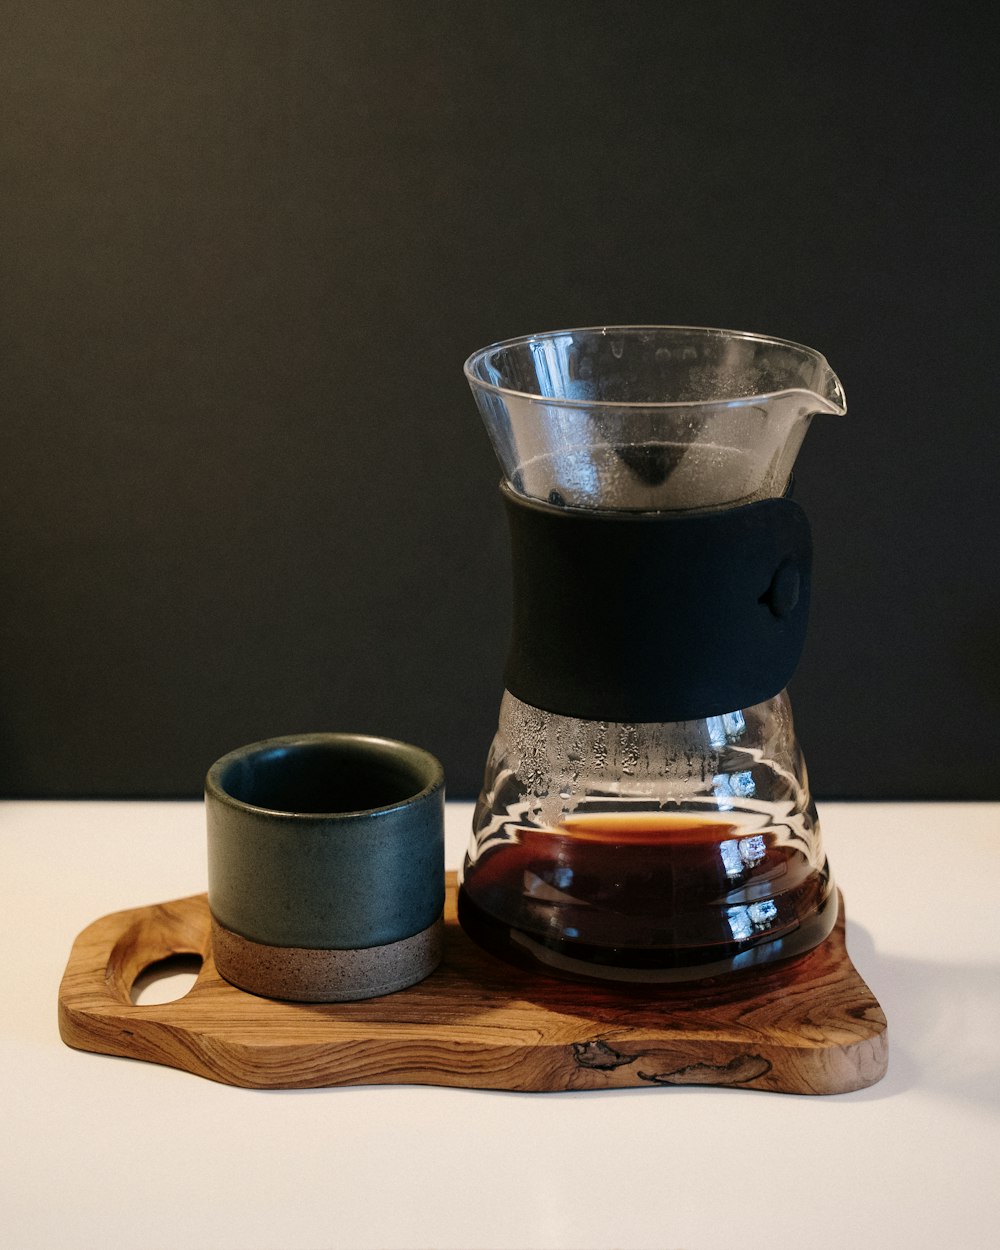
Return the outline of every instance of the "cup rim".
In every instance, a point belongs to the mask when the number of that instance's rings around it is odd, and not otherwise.
[[[378,735],[346,732],[314,732],[301,734],[282,735],[260,740],[234,749],[217,759],[207,771],[204,786],[206,799],[210,798],[238,811],[264,814],[293,821],[312,822],[376,818],[410,806],[428,797],[444,787],[445,781],[443,766],[431,752],[407,742]],[[428,769],[431,779],[423,788],[402,800],[366,809],[300,812],[262,806],[240,800],[228,792],[221,783],[221,775],[231,764],[249,757],[278,749],[318,745],[348,745],[382,748],[403,755]]]

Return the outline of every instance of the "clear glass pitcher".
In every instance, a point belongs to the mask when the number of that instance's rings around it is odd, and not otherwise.
[[[524,337],[488,347],[470,357],[465,370],[501,465],[514,542],[515,636],[497,733],[489,755],[459,893],[459,920],[476,941],[505,959],[571,978],[628,983],[699,979],[801,954],[826,938],[836,918],[836,896],[784,687],[754,683],[753,646],[740,631],[763,622],[787,651],[786,624],[806,610],[807,570],[781,556],[769,537],[774,516],[784,525],[793,463],[813,414],[845,412],[842,386],[821,354],[793,343],[732,331],[683,327],[600,327]],[[629,623],[635,610],[647,621],[639,645]],[[539,561],[537,541],[560,548]],[[751,702],[725,706],[729,689]],[[552,632],[541,651],[532,634]],[[659,568],[664,543],[671,562]],[[730,575],[745,585],[726,590]]]

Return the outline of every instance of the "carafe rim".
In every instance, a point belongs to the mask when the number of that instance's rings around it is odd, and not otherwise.
[[[842,386],[825,356],[816,349],[790,339],[753,332],[715,327],[669,324],[623,324],[582,326],[520,335],[494,342],[474,352],[465,360],[463,370],[471,388],[550,407],[560,407],[581,410],[622,410],[651,411],[687,409],[738,408],[768,403],[796,394],[812,397],[816,402],[815,412],[843,415],[847,410]],[[704,399],[644,400],[616,400],[542,395],[489,381],[476,371],[490,354],[538,341],[553,340],[564,336],[580,334],[620,335],[652,332],[668,332],[748,341],[796,351],[822,369],[828,393],[824,395],[806,386],[790,386],[771,391],[739,396],[720,396]]]

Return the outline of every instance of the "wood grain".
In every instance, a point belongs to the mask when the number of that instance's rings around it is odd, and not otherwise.
[[[393,995],[357,1003],[315,1004],[280,1002],[246,994],[223,981],[212,962],[208,900],[202,895],[105,916],[82,931],[73,946],[59,992],[60,1035],[70,1047],[174,1066],[222,1083],[257,1089],[400,1083],[525,1091],[563,1091],[675,1085],[713,1085],[807,1094],[841,1093],[872,1085],[885,1074],[888,1058],[886,1020],[878,1003],[851,963],[845,947],[843,901],[836,929],[821,947],[792,963],[684,987],[618,990],[556,981],[505,965],[476,947],[457,924],[455,874],[449,875],[445,920],[445,954],[440,968],[424,982]],[[131,985],[150,964],[176,954],[200,955],[204,963],[188,995],[172,1003],[142,1006],[130,1003]]]

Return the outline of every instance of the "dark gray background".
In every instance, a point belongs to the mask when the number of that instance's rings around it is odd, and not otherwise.
[[[799,463],[797,497],[811,513],[817,550],[813,626],[791,693],[816,792],[823,797],[1000,797],[998,623],[997,222],[994,64],[970,6],[684,2],[150,3],[29,1],[4,5],[2,163],[3,362],[0,707],[0,789],[8,796],[195,796],[209,762],[228,749],[266,735],[328,728],[372,731],[417,741],[442,757],[453,796],[474,794],[497,713],[509,610],[506,532],[495,488],[498,473],[460,370],[467,353],[499,337],[583,324],[636,322],[723,325],[793,338],[824,351],[847,387],[849,416],[816,420]]]

